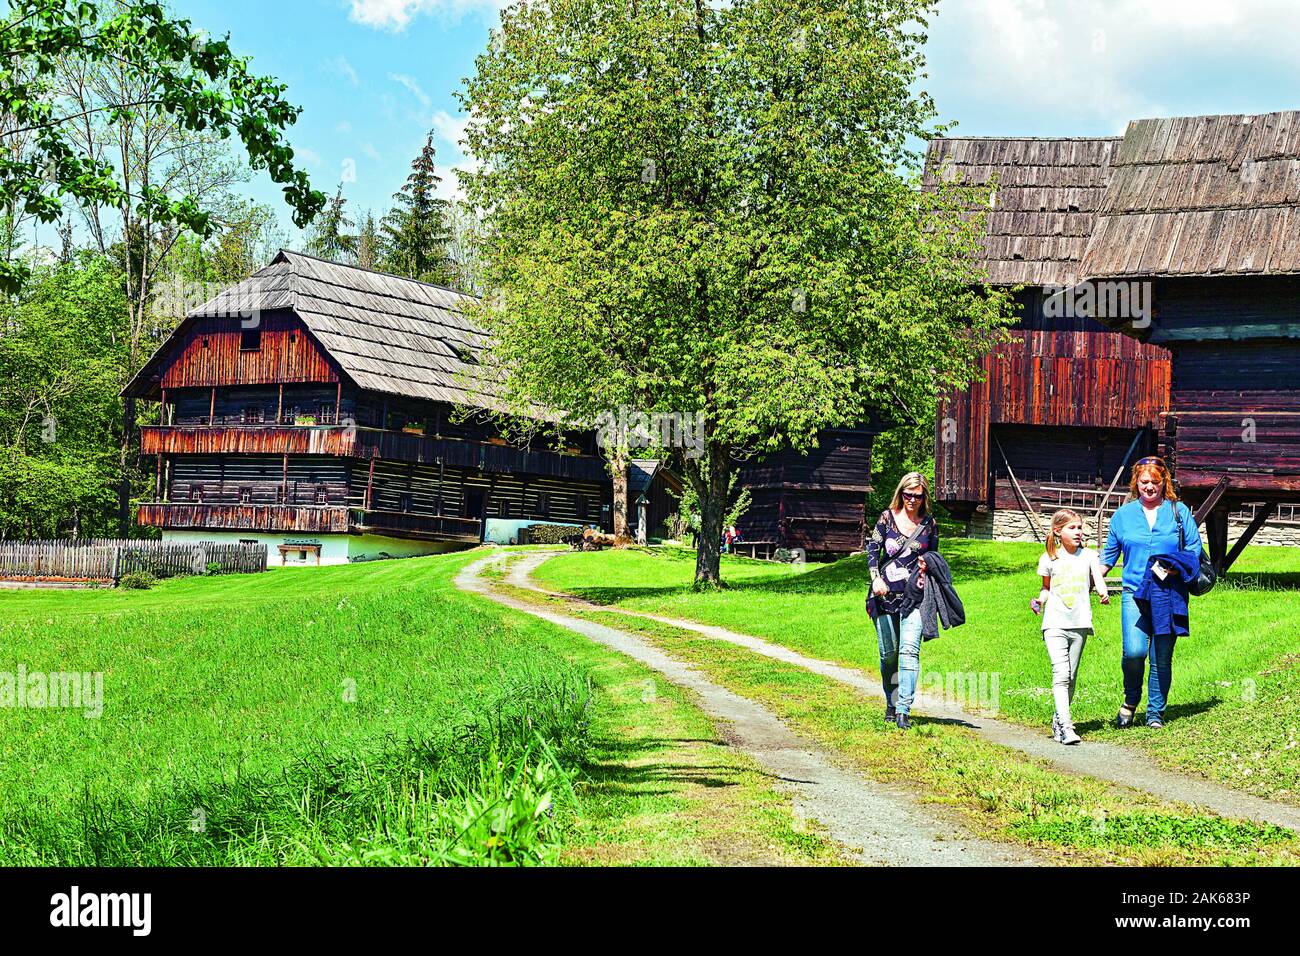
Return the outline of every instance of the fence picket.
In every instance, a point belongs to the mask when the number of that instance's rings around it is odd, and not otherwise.
[[[133,571],[146,570],[158,577],[206,572],[208,565],[216,564],[220,573],[255,573],[267,570],[267,551],[263,545],[207,542],[180,544],[140,539],[70,539],[66,540],[0,541],[0,580],[26,582],[41,581],[64,582],[117,582],[124,575]]]

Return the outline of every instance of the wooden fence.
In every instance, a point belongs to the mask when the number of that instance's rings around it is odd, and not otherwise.
[[[203,542],[189,544],[144,540],[102,539],[0,541],[0,580],[26,582],[117,582],[123,575],[137,571],[146,571],[159,578],[188,574],[205,574],[213,564],[219,573],[247,573],[265,571],[267,567],[267,551],[264,545]]]

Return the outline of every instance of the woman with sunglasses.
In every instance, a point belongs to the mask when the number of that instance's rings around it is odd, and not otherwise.
[[[1149,592],[1152,577],[1177,587],[1185,602],[1187,580],[1198,573],[1202,545],[1194,516],[1186,504],[1178,501],[1168,467],[1160,457],[1141,458],[1133,467],[1129,502],[1117,509],[1110,522],[1106,544],[1100,558],[1105,574],[1123,557],[1121,618],[1124,701],[1116,717],[1117,728],[1131,727],[1140,702],[1148,655],[1151,660],[1148,680],[1146,723],[1152,729],[1164,727],[1164,713],[1172,679],[1172,657],[1177,636],[1188,633],[1186,617],[1174,618],[1162,628],[1156,626],[1150,602],[1142,597]]]
[[[877,631],[882,681],[888,698],[884,718],[904,731],[910,728],[909,712],[914,700],[919,676],[919,655],[922,638],[922,615],[919,606],[904,615],[901,611],[909,578],[916,570],[923,585],[925,569],[924,553],[938,550],[937,527],[932,516],[928,484],[923,474],[912,472],[903,476],[895,490],[889,510],[882,512],[865,546],[871,577],[871,587],[867,608]]]

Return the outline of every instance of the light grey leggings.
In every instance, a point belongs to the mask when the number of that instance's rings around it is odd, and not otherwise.
[[[1064,725],[1071,726],[1070,706],[1075,692],[1077,675],[1083,649],[1088,636],[1093,632],[1089,629],[1061,629],[1053,628],[1043,630],[1043,636],[1052,666],[1052,687],[1056,714]]]

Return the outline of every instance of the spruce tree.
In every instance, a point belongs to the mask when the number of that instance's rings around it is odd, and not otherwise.
[[[450,237],[447,222],[447,202],[435,195],[441,179],[435,172],[433,135],[431,131],[419,155],[412,163],[412,171],[402,189],[394,195],[394,206],[381,222],[381,232],[386,248],[384,269],[392,273],[442,285],[450,284],[455,274],[448,257],[447,247]]]
[[[352,262],[357,250],[357,236],[346,231],[355,224],[346,216],[345,207],[347,200],[343,197],[341,183],[335,195],[314,223],[307,242],[307,253],[326,259],[339,262]]]

